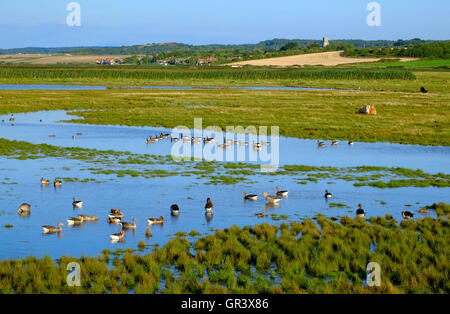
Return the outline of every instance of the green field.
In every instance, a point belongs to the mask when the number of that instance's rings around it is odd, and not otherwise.
[[[415,68],[427,68],[450,67],[450,59],[441,59],[437,60],[421,60],[401,62],[373,63],[364,64],[364,66],[371,67],[392,67]]]
[[[431,207],[439,214],[439,219],[428,218],[398,222],[389,215],[385,217],[372,217],[369,221],[359,218],[342,217],[338,223],[319,214],[314,220],[306,219],[301,222],[282,223],[279,227],[265,223],[249,227],[240,228],[236,226],[223,230],[216,230],[215,234],[200,237],[194,229],[189,234],[179,233],[163,247],[149,248],[144,240],[139,243],[139,250],[153,249],[151,253],[140,255],[131,250],[111,252],[105,249],[98,257],[75,258],[62,256],[56,263],[49,257],[0,261],[0,293],[97,293],[253,293],[413,293],[417,294],[432,293],[448,294],[450,290],[448,279],[450,267],[449,228],[448,221],[449,205],[442,203]],[[381,268],[381,286],[368,288],[364,283],[366,276],[366,267],[369,262],[377,262]],[[77,261],[82,269],[80,287],[69,287],[66,283],[66,264]]]
[[[430,145],[450,146],[450,94],[446,92],[433,92],[422,94],[418,92],[372,91],[298,91],[225,89],[205,90],[168,90],[113,89],[101,91],[0,91],[0,113],[6,113],[61,109],[65,110],[82,109],[89,109],[89,111],[74,113],[83,116],[85,120],[74,120],[81,123],[139,126],[159,126],[171,128],[180,125],[193,127],[194,118],[203,117],[203,126],[216,125],[224,128],[228,126],[279,126],[280,134],[285,136],[315,139],[334,139],[372,142],[377,141]],[[368,103],[376,106],[378,114],[374,116],[357,115],[356,111]]]

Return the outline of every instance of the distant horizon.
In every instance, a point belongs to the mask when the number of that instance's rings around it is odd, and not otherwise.
[[[324,36],[320,38],[284,38],[280,37],[261,40],[254,42],[230,43],[205,43],[199,44],[183,42],[175,41],[165,41],[149,43],[142,43],[111,45],[100,45],[78,46],[27,46],[7,48],[0,47],[0,50],[4,50],[25,49],[29,48],[50,49],[56,49],[69,48],[73,49],[78,48],[118,48],[122,47],[151,45],[166,44],[174,43],[177,44],[182,44],[194,46],[222,45],[228,46],[235,45],[252,45],[257,44],[261,42],[273,40],[277,39],[288,40],[301,40],[322,41],[324,37],[328,36]],[[358,40],[370,42],[373,41],[386,41],[409,40],[418,39],[426,41],[450,41],[450,39],[431,39],[415,37],[408,38],[386,39],[372,39],[350,38],[342,38],[334,39],[328,37],[329,41],[343,41]]]

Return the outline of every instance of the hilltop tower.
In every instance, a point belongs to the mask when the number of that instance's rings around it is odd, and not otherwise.
[[[329,46],[329,42],[328,37],[323,37],[323,41],[322,46],[324,48],[328,46]]]

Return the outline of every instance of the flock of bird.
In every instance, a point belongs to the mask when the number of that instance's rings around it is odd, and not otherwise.
[[[324,147],[326,147],[326,143],[322,141],[317,140],[317,145],[319,148]],[[334,140],[333,140],[330,142],[330,146],[336,146],[340,143],[338,141]],[[350,140],[348,141],[348,145],[354,145],[354,142]]]
[[[126,230],[135,230],[137,226],[136,223],[137,219],[133,218],[132,222],[123,221],[125,215],[119,208],[111,209],[108,215],[107,222],[111,224],[116,224],[121,226],[120,232],[111,234],[109,239],[113,242],[123,241]],[[289,191],[285,190],[281,190],[277,187],[275,187],[276,192],[275,195],[270,195],[266,192],[261,193],[267,202],[266,206],[277,206],[282,199],[288,197]],[[72,226],[77,225],[79,226],[85,222],[97,222],[99,217],[82,214],[80,214],[76,217],[71,217],[67,219],[67,225]],[[62,231],[62,227],[65,223],[59,222],[57,226],[43,225],[42,228],[44,234],[58,233]],[[31,205],[27,203],[23,203],[18,208],[17,213],[22,216],[26,216],[30,214],[31,210]],[[214,206],[209,196],[204,207],[206,217],[212,218]],[[147,218],[148,225],[160,224],[164,224],[164,216],[157,218]],[[170,206],[170,215],[179,217],[180,209],[176,203]],[[244,200],[258,201],[258,194],[248,194],[244,191]],[[359,203],[356,212],[356,216],[363,218],[367,214]],[[72,203],[74,209],[83,207],[83,201],[76,200],[74,196]],[[408,219],[413,218],[414,214],[408,211],[401,211],[403,219]],[[55,188],[62,186],[62,181],[54,179],[53,184]],[[323,198],[330,199],[334,196],[326,189]],[[41,185],[46,186],[50,185],[50,180],[41,178]],[[255,214],[260,218],[265,217],[265,212]]]
[[[215,138],[205,137],[206,138],[200,137],[191,137],[180,134],[180,137],[172,137],[168,134],[159,133],[161,134],[159,136],[155,135],[154,137],[150,136],[146,139],[146,143],[149,144],[170,137],[171,142],[175,142],[182,141],[180,142],[196,145],[203,143],[206,144],[215,142]],[[230,139],[224,139],[223,143],[217,144],[217,147],[224,149],[230,148],[234,145],[245,146],[249,146],[249,143],[244,141],[238,141]],[[271,142],[260,141],[262,142],[253,142],[253,146],[254,150],[261,150],[263,146],[269,146]]]

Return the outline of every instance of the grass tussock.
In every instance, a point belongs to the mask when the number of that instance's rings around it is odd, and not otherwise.
[[[176,234],[163,248],[155,247],[153,251],[143,256],[134,254],[132,250],[121,250],[113,253],[112,268],[107,268],[111,252],[105,249],[98,258],[84,257],[77,259],[63,256],[56,262],[48,257],[0,261],[0,293],[234,293],[434,293],[449,294],[448,278],[450,250],[449,245],[450,230],[448,220],[441,216],[449,214],[449,205],[441,203],[432,206],[442,215],[436,219],[428,217],[416,220],[404,220],[400,224],[388,214],[384,217],[373,217],[369,220],[343,217],[337,222],[322,215],[299,222],[283,223],[278,227],[264,223],[256,226],[240,228],[235,226],[199,238],[193,243],[189,242],[185,233]],[[73,261],[79,262],[82,270],[81,287],[68,287],[66,283],[66,265]],[[369,262],[378,262],[381,267],[381,287],[366,287],[366,267]],[[190,236],[198,236],[194,231]]]

